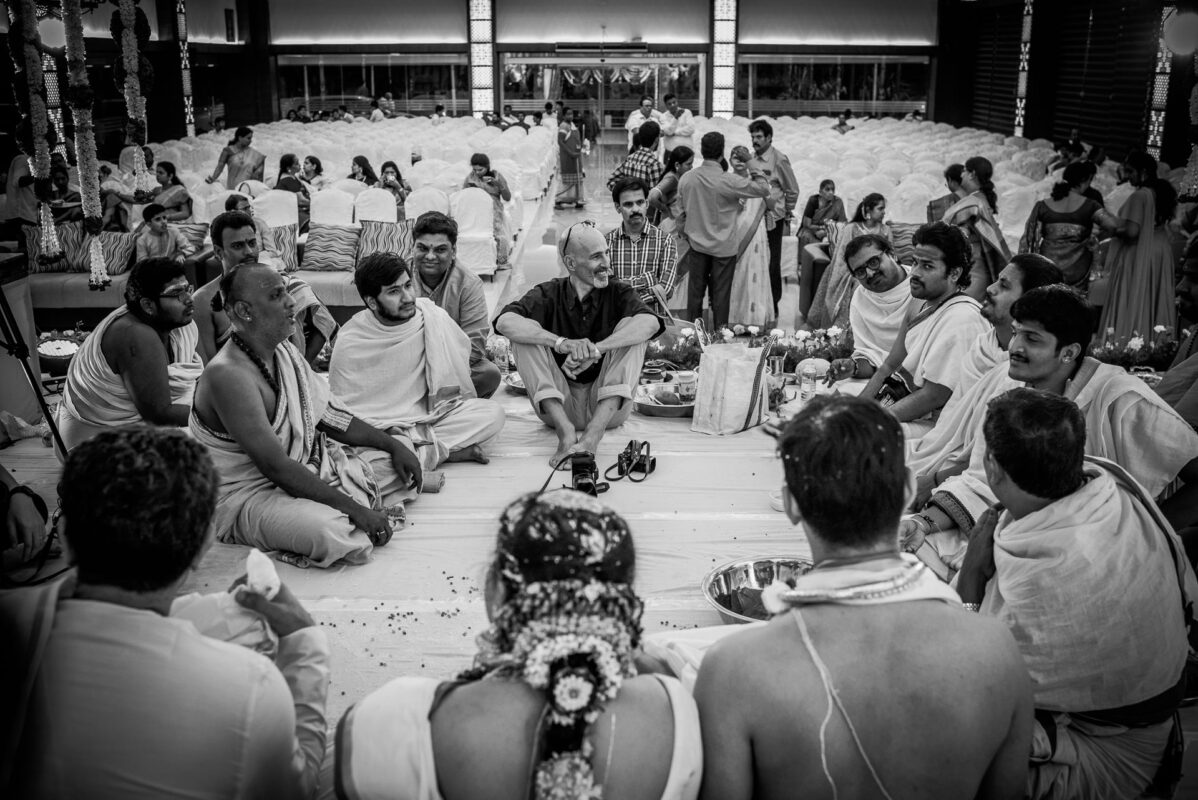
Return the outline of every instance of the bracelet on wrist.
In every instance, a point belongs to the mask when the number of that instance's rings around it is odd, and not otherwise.
[[[917,518],[922,520],[929,526],[925,533],[936,533],[941,532],[941,528],[939,524],[934,521],[927,513],[923,512],[916,513]]]

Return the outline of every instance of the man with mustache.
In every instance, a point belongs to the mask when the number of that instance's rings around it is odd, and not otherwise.
[[[413,287],[417,297],[428,298],[449,314],[470,339],[470,376],[476,396],[489,399],[500,386],[500,369],[486,357],[486,339],[491,330],[487,304],[482,281],[475,273],[456,262],[457,224],[453,219],[439,212],[431,211],[423,214],[417,219],[413,228],[413,261],[411,265]]]
[[[961,366],[974,340],[987,329],[978,304],[964,292],[970,281],[971,252],[969,242],[959,230],[943,222],[921,226],[914,235],[915,261],[909,280],[912,297],[924,302],[917,314],[903,326],[887,358],[870,379],[861,396],[880,399],[903,425],[908,437],[922,435],[934,425],[940,411],[961,385]]]
[[[230,322],[223,308],[213,302],[218,295],[220,280],[241,264],[258,262],[262,244],[256,222],[246,211],[235,210],[221,213],[211,223],[212,248],[221,265],[222,274],[199,289],[195,294],[196,322],[200,333],[198,350],[205,363],[212,359],[231,334]],[[287,289],[296,302],[296,326],[291,339],[309,363],[314,363],[326,341],[331,339],[337,327],[334,319],[306,282],[291,275],[283,275]]]
[[[69,367],[57,419],[67,450],[107,429],[142,422],[171,427],[186,427],[194,389],[203,367],[197,351],[198,330],[193,320],[195,310],[194,289],[188,282],[183,264],[168,258],[152,258],[139,261],[132,269],[125,291],[126,303],[103,319],[74,356]]]
[[[1086,357],[1092,334],[1092,308],[1079,294],[1061,284],[1027,291],[1013,306],[1007,380],[996,384],[994,396],[1019,385],[1051,392],[1074,401],[1086,419],[1086,454],[1115,461],[1155,498],[1177,478],[1186,485],[1160,504],[1170,522],[1185,521],[1198,493],[1198,434],[1141,380],[1118,367]],[[946,579],[962,564],[969,536],[984,511],[997,502],[985,474],[986,445],[979,421],[974,430],[967,468],[936,486],[929,501],[915,514],[906,516],[899,526],[905,545]]]
[[[353,415],[315,374],[292,342],[297,304],[287,289],[285,278],[270,266],[243,262],[220,279],[219,300],[232,329],[229,341],[207,364],[197,384],[190,424],[191,435],[208,449],[220,479],[213,528],[219,541],[281,551],[280,559],[300,567],[367,562],[374,546],[386,545],[393,533],[393,520],[402,525],[404,500],[413,499],[423,484],[419,458],[408,445]]]
[[[569,276],[546,281],[502,309],[495,319],[495,330],[510,339],[519,371],[536,415],[555,431],[559,444],[549,462],[555,468],[565,465],[574,453],[595,453],[606,430],[622,424],[632,411],[632,390],[638,384],[647,341],[663,333],[664,323],[650,310],[629,284],[612,280],[607,241],[591,222],[579,222],[564,230],[557,249]]]
[[[341,328],[329,365],[329,387],[351,413],[403,442],[420,456],[426,487],[435,486],[431,472],[444,461],[489,461],[482,446],[496,436],[503,427],[505,416],[502,407],[493,400],[477,398],[471,378],[471,340],[450,315],[429,298],[419,298],[411,269],[400,255],[383,252],[364,257],[354,272],[355,284],[367,308],[357,313]],[[423,214],[417,227],[429,222]]]
[[[611,266],[616,278],[632,286],[647,305],[655,307],[655,294],[667,300],[674,288],[677,262],[677,248],[673,239],[647,220],[647,203],[648,187],[641,178],[628,177],[618,180],[612,190],[613,201],[622,219],[620,226],[607,233],[606,238]]]

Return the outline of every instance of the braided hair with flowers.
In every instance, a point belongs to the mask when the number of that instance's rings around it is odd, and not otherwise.
[[[493,612],[491,628],[479,637],[480,650],[474,668],[460,676],[467,681],[490,676],[521,680],[546,694],[548,703],[535,747],[540,756],[535,776],[536,800],[597,799],[603,796],[590,764],[591,746],[585,735],[608,701],[615,699],[623,679],[636,675],[632,658],[640,640],[643,605],[632,589],[635,555],[630,529],[622,518],[592,496],[564,489],[540,494],[529,494],[510,504],[501,515],[496,556],[488,579],[501,591],[502,605]]]

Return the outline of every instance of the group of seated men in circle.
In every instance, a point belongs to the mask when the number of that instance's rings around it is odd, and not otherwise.
[[[238,603],[262,614],[277,636],[276,671],[256,655],[223,649],[168,616],[176,589],[211,537],[275,551],[299,566],[365,562],[404,520],[404,503],[440,486],[445,461],[481,460],[505,421],[481,342],[489,325],[477,279],[453,262],[454,222],[436,213],[415,220],[413,264],[387,252],[363,258],[353,276],[366,307],[337,332],[326,380],[310,367],[324,344],[309,286],[258,261],[257,231],[250,216],[228,211],[211,226],[223,276],[195,291],[176,260],[149,259],[134,266],[123,307],[107,317],[74,359],[64,393],[63,530],[78,576],[8,598],[26,673],[10,684],[29,695],[18,771],[26,796],[64,796],[136,793],[129,787],[156,786],[157,796],[200,792],[214,783],[254,796],[254,781],[295,781],[283,793],[370,797],[375,786],[420,787],[400,796],[440,797],[584,796],[587,786],[617,797],[730,797],[836,791],[942,796],[1131,797],[1175,779],[1195,578],[1175,528],[1192,527],[1198,433],[1141,380],[1088,356],[1094,312],[1043,256],[1013,258],[978,303],[961,296],[969,275],[968,241],[942,222],[919,229],[909,280],[882,238],[862,236],[845,250],[854,279],[854,358],[830,368],[830,381],[874,371],[860,397],[811,400],[781,434],[782,509],[805,529],[817,565],[794,586],[765,592],[774,621],[747,630],[721,629],[699,663],[693,698],[670,679],[633,676],[672,665],[642,652],[631,535],[617,515],[576,491],[523,497],[505,510],[487,592],[492,627],[474,668],[452,683],[401,678],[363,700],[340,721],[337,748],[326,748],[327,642],[286,590],[270,601],[238,589]],[[558,249],[568,276],[543,283],[496,313],[493,327],[509,338],[534,411],[559,437],[553,465],[596,449],[605,431],[626,419],[647,343],[664,328],[630,285],[613,279],[606,238],[591,225],[564,230]],[[118,735],[96,742],[83,722],[129,707]],[[910,296],[900,313],[870,306],[904,283]],[[182,740],[161,736],[163,720],[195,719]],[[189,429],[191,437],[148,429],[112,430],[142,421]]]

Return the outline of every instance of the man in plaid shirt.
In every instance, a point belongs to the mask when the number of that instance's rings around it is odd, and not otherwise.
[[[611,267],[617,279],[631,285],[651,309],[664,313],[654,298],[654,289],[667,299],[673,290],[676,273],[677,251],[674,239],[646,220],[648,187],[642,179],[634,177],[624,177],[617,180],[612,191],[612,198],[622,218],[622,224],[606,234]]]
[[[635,136],[638,147],[617,167],[607,182],[607,187],[612,190],[622,177],[633,177],[641,179],[650,188],[655,187],[662,177],[663,167],[656,154],[657,141],[660,134],[660,126],[654,120],[648,120],[641,125]]]

